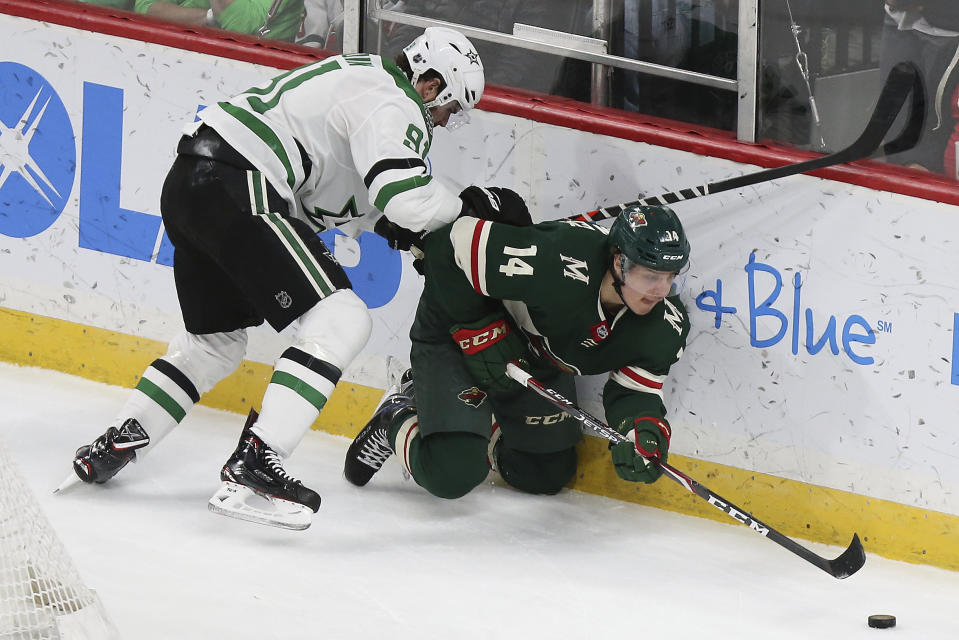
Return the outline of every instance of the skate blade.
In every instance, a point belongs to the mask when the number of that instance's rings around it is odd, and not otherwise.
[[[65,491],[78,484],[82,484],[82,480],[77,476],[75,472],[71,472],[69,476],[64,479],[53,491],[54,495],[55,494]]]
[[[209,499],[208,508],[213,513],[259,524],[294,530],[304,530],[310,526],[313,511],[304,505],[282,499],[264,496],[255,492],[248,487],[232,482],[224,481],[219,490]]]
[[[379,409],[390,396],[399,393],[401,387],[402,377],[408,366],[392,356],[388,356],[387,359],[386,369],[387,387],[376,406],[374,412]]]
[[[398,359],[393,356],[387,356],[386,369],[387,389],[395,387],[397,392],[400,387],[402,376],[409,367],[409,365]]]

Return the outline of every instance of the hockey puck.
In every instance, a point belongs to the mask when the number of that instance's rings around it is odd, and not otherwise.
[[[868,626],[872,628],[891,628],[896,626],[896,618],[894,615],[882,614],[877,614],[868,616]]]

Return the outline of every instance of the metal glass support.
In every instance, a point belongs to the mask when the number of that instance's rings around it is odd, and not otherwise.
[[[344,0],[344,14],[342,39],[343,53],[360,53],[360,36],[362,23],[360,5],[362,0]]]
[[[738,47],[737,70],[738,81],[737,140],[745,142],[755,142],[757,125],[758,85],[759,25],[759,0],[739,0],[738,13]]]
[[[591,82],[590,86],[591,104],[607,106],[609,102],[609,95],[608,80],[611,69],[603,65],[594,63],[591,67]],[[610,0],[593,0],[593,36],[609,43],[610,29],[609,25],[610,5]]]

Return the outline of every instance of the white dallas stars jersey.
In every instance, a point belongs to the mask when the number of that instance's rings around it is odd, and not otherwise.
[[[393,222],[415,231],[432,230],[455,218],[462,207],[458,196],[430,176],[425,160],[432,141],[432,125],[422,101],[407,78],[394,63],[374,55],[358,54],[327,58],[286,72],[263,84],[201,111],[200,118],[257,168],[290,205],[290,214],[321,230],[343,225],[358,217],[383,211]],[[362,225],[351,225],[343,231],[356,235],[364,228],[371,228],[374,214]],[[186,129],[190,134],[197,124]]]

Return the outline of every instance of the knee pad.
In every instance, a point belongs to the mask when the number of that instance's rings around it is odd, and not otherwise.
[[[462,432],[438,432],[421,439],[418,458],[413,464],[413,476],[418,484],[435,496],[448,499],[456,499],[464,496],[485,480],[490,470],[486,455],[488,443],[487,439],[477,434]]]
[[[300,317],[294,344],[283,353],[276,363],[273,375],[262,400],[262,409],[253,431],[284,457],[291,454],[325,405],[345,369],[365,345],[371,332],[372,324],[366,304],[351,290],[344,288],[322,299]]]
[[[351,289],[342,289],[324,298],[300,317],[295,342],[296,347],[336,367],[341,371],[345,369],[366,345],[372,330],[372,321],[366,304]]]
[[[500,446],[497,455],[498,470],[505,481],[514,488],[527,493],[553,495],[562,490],[575,476],[577,465],[577,453],[575,447],[549,453],[531,453]]]
[[[175,366],[194,384],[199,395],[203,395],[238,367],[246,351],[248,338],[246,328],[230,332],[206,334],[193,334],[185,331],[176,336],[170,343],[167,353],[162,359]]]

